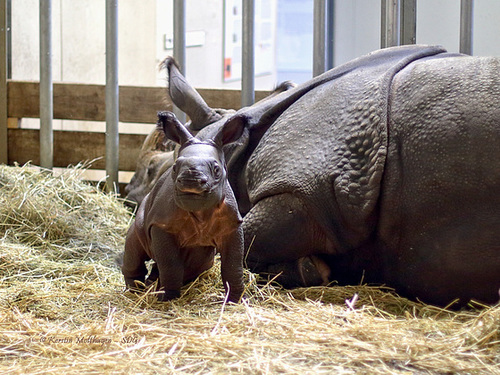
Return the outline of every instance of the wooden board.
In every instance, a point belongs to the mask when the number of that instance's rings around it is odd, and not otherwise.
[[[105,133],[66,131],[54,131],[54,167],[66,167],[69,165],[75,165],[82,161],[91,160],[101,158],[93,163],[91,169],[105,169]],[[23,164],[29,161],[36,165],[40,164],[39,130],[33,129],[8,129],[8,164],[11,165],[17,162]],[[140,149],[146,136],[135,134],[120,134],[119,141],[119,170],[124,171],[133,171],[135,168]]]
[[[18,118],[39,118],[39,82],[9,81],[7,86],[8,106],[8,117],[13,118],[11,126],[7,131],[8,164],[18,163],[23,164],[29,161],[36,165],[40,165],[39,130],[14,128]],[[105,121],[105,85],[62,83],[54,83],[53,87],[54,119],[60,119],[90,121]],[[89,160],[100,159],[93,162],[91,169],[105,169],[105,133],[74,131],[54,131],[54,167],[65,167]],[[121,86],[119,90],[120,114],[120,122],[155,124],[158,110],[172,110],[172,105],[168,98],[165,87],[147,87]],[[119,171],[134,171],[141,146],[146,136],[137,134],[119,134]],[[197,89],[211,108],[236,109],[240,107],[241,95],[240,90],[214,89]],[[259,100],[268,95],[270,91],[257,91],[255,100]]]
[[[105,121],[105,86],[101,85],[60,83],[54,83],[53,90],[54,119],[61,119],[91,121]],[[156,113],[161,110],[172,110],[172,105],[167,95],[165,88],[159,87],[120,86],[119,91],[120,115],[119,121],[131,123],[156,123]],[[8,117],[21,118],[39,118],[39,82],[8,81]],[[214,89],[198,89],[210,107],[217,108],[236,109],[240,107],[241,95],[240,90]],[[269,91],[257,91],[256,101],[268,95]]]

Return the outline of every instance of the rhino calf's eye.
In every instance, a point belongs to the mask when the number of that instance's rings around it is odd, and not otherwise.
[[[213,168],[213,172],[215,177],[220,177],[221,175],[221,169],[218,164],[214,163]]]

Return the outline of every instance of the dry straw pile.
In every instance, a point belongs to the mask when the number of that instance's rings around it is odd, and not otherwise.
[[[370,374],[453,373],[500,374],[500,306],[449,312],[399,298],[387,289],[364,286],[315,288],[285,291],[271,284],[260,285],[255,275],[247,273],[247,298],[241,305],[225,305],[218,265],[188,286],[179,301],[158,304],[152,293],[138,296],[124,291],[122,276],[114,260],[123,248],[124,238],[131,216],[114,196],[106,195],[79,181],[81,169],[77,168],[57,177],[28,167],[0,167],[0,374],[64,373],[69,374],[140,373],[241,373],[271,374],[363,373]]]

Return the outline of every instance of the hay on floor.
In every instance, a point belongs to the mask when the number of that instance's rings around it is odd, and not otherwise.
[[[290,373],[294,374],[339,373],[401,374],[420,373],[455,373],[500,374],[500,306],[450,312],[400,298],[389,289],[366,286],[306,288],[286,291],[271,283],[261,284],[256,275],[246,272],[247,298],[239,305],[225,305],[218,263],[196,281],[185,287],[181,299],[166,303],[157,303],[153,291],[139,296],[125,291],[122,276],[115,260],[122,250],[126,229],[133,218],[117,198],[103,193],[80,181],[81,168],[76,168],[58,177],[28,166],[20,167],[0,167],[0,373],[26,374],[63,372],[67,374],[100,373]]]

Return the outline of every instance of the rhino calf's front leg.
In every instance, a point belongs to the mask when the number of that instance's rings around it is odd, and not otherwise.
[[[159,273],[159,287],[162,292],[158,296],[158,301],[168,301],[179,297],[181,288],[183,286],[184,270],[184,264],[181,255],[181,251],[172,235],[164,231],[160,227],[153,226],[151,230],[151,251],[156,262]]]

